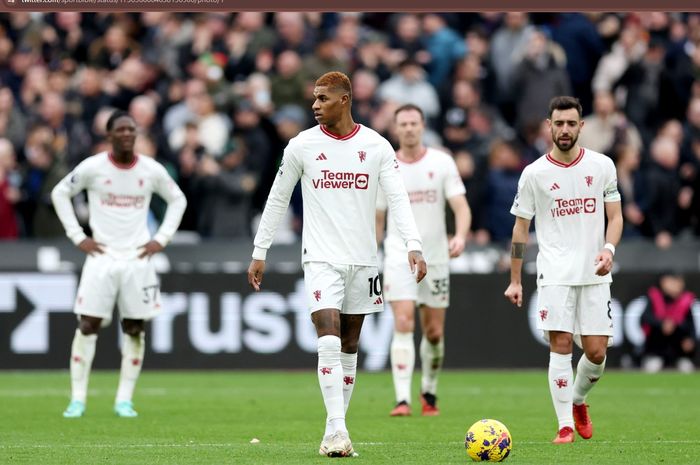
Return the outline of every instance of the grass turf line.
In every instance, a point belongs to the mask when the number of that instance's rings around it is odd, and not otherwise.
[[[315,372],[230,371],[226,372],[157,372],[144,370],[134,399],[139,419],[119,419],[111,412],[119,373],[99,370],[92,374],[86,417],[75,420],[62,419],[61,413],[68,400],[69,372],[0,372],[0,402],[3,418],[0,427],[0,464],[322,464],[330,459],[317,455],[325,415]],[[496,418],[508,426],[515,445],[506,463],[537,464],[687,464],[700,463],[700,376],[667,372],[656,375],[616,371],[607,372],[588,398],[595,430],[593,439],[585,441],[578,437],[574,445],[554,446],[549,444],[557,429],[544,371],[448,371],[441,375],[438,394],[442,415],[434,418],[421,418],[418,399],[419,375],[414,375],[413,392],[414,416],[406,418],[390,418],[388,414],[393,404],[393,388],[390,373],[359,373],[347,422],[356,451],[361,455],[351,461],[370,464],[462,464],[471,462],[464,451],[463,440],[467,427],[480,418]],[[260,444],[250,444],[251,438],[259,438]]]

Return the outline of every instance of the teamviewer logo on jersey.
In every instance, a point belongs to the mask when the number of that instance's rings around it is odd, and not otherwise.
[[[366,190],[368,187],[369,179],[369,175],[365,173],[356,173],[355,180],[355,185],[357,189]]]
[[[350,189],[367,190],[369,183],[369,174],[365,173],[341,172],[336,172],[328,170],[321,170],[322,177],[319,179],[312,179],[312,185],[314,189]]]
[[[568,199],[554,199],[554,208],[551,208],[550,212],[554,218],[574,215],[595,213],[596,209],[596,198],[572,198]]]

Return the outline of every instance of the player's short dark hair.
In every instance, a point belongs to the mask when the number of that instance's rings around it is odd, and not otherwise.
[[[315,86],[325,86],[330,88],[330,89],[347,93],[352,101],[352,89],[351,82],[347,75],[338,71],[331,71],[323,75],[316,80]]]
[[[550,100],[548,118],[549,116],[550,120],[554,110],[565,110],[575,108],[577,111],[580,118],[582,115],[582,107],[580,102],[578,98],[570,96],[556,96]]]
[[[394,119],[396,119],[397,115],[402,112],[405,111],[409,111],[413,110],[417,111],[420,115],[422,121],[425,121],[425,118],[424,113],[420,107],[414,104],[410,103],[399,106],[394,112]]]
[[[123,110],[115,110],[108,119],[106,123],[106,129],[108,133],[112,130],[117,119],[124,117],[129,117],[127,118],[133,119],[133,117],[127,112]]]

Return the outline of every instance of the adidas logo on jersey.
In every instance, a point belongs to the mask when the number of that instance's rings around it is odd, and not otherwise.
[[[316,160],[327,160],[327,158],[325,154],[324,153],[321,153],[317,156]]]
[[[552,191],[560,189],[560,187],[556,182],[554,183],[553,183],[549,190]]]
[[[375,300],[374,304],[376,305],[383,304],[383,301],[381,297],[379,297]]]

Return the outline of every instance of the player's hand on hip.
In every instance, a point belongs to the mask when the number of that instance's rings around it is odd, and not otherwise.
[[[449,246],[449,254],[450,258],[454,258],[460,256],[464,250],[466,243],[465,239],[463,237],[455,235],[449,241],[448,248]]]
[[[604,276],[608,274],[612,269],[613,260],[613,256],[611,251],[607,249],[604,249],[600,252],[599,252],[595,259],[594,266],[595,264],[595,274],[600,276]]]
[[[265,267],[265,261],[253,259],[250,264],[248,270],[248,281],[255,291],[260,291],[261,287],[262,279],[264,273]]]
[[[427,265],[425,259],[420,251],[409,251],[408,256],[409,263],[411,272],[416,274],[416,282],[420,282],[426,276],[427,272]]]
[[[82,241],[78,244],[78,248],[82,251],[89,255],[103,254],[104,250],[103,248],[104,244],[99,243],[90,237],[87,237]]]
[[[164,248],[160,243],[154,240],[152,240],[138,248],[143,249],[137,258],[143,258],[148,256],[149,257],[163,250]]]
[[[522,307],[523,296],[522,289],[522,284],[511,283],[508,287],[504,293],[505,297],[513,304],[517,305],[518,307]]]

